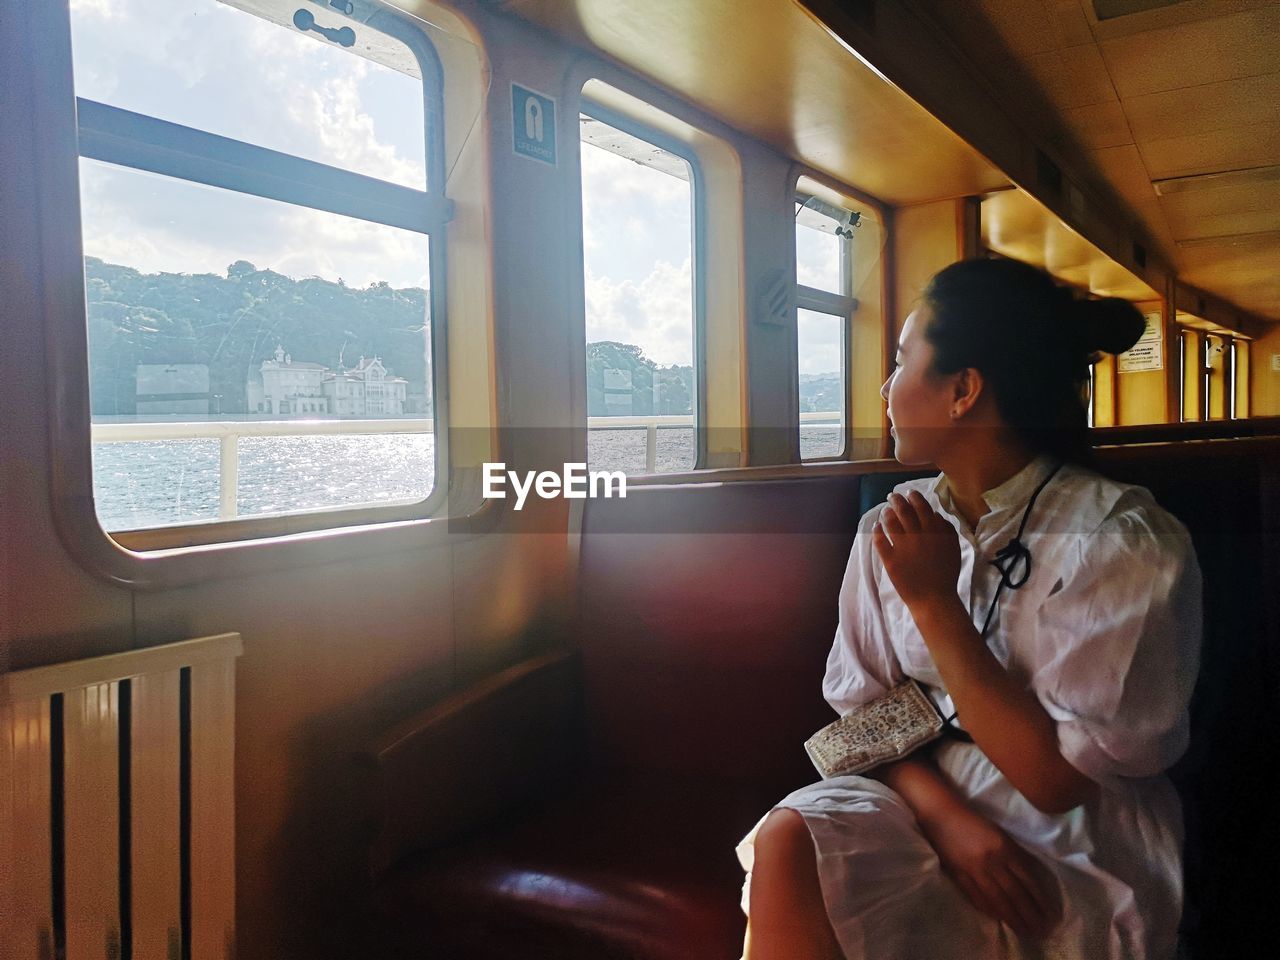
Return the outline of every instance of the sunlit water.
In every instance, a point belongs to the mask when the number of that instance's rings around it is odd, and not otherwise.
[[[434,438],[430,433],[243,438],[239,440],[238,516],[260,516],[418,500],[428,497],[434,485]],[[100,442],[93,449],[94,485],[98,516],[105,529],[114,531],[211,521],[219,518],[220,489],[219,440],[213,439]],[[633,475],[646,472],[646,430],[592,430],[588,434],[589,465],[592,470],[621,470]],[[665,428],[657,430],[656,472],[691,470],[695,458],[693,429]],[[806,425],[801,434],[802,453],[805,458],[834,455],[839,441],[839,428]]]

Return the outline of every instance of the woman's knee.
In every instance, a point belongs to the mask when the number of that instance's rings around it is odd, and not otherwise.
[[[780,807],[773,810],[760,826],[755,842],[757,858],[772,861],[804,861],[813,862],[815,855],[813,840],[803,816],[793,809]]]

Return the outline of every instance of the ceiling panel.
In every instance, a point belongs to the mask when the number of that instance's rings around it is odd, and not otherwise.
[[[1176,238],[1219,235],[1220,231],[1184,230],[1173,225],[1176,217],[1179,224],[1189,219],[1252,214],[1269,215],[1280,221],[1280,180],[1265,180],[1256,183],[1222,186],[1207,184],[1201,188],[1195,180],[1196,188],[1177,190],[1161,197],[1160,202],[1169,217]],[[1254,229],[1273,229],[1268,226]]]
[[[1276,5],[1280,0],[1181,0],[1173,5],[1132,15],[1098,21],[1092,9],[1091,0],[1079,0],[1079,4],[1087,13],[1092,32],[1099,40],[1116,38],[1196,21],[1218,18],[1227,15]]]
[[[1128,201],[1129,211],[1145,229],[1146,233],[1168,250],[1174,251],[1173,237],[1136,145],[1127,144],[1093,151],[1088,156],[1094,170],[1101,174],[1110,186]]]
[[[1197,246],[1183,250],[1182,257],[1184,262],[1182,276],[1189,284],[1212,290],[1212,285],[1226,283],[1232,288],[1232,300],[1241,307],[1262,316],[1280,316],[1280,274],[1275,267],[1277,261],[1274,243],[1254,245]]]
[[[1123,99],[1123,107],[1134,136],[1140,140],[1165,139],[1257,124],[1280,123],[1280,71],[1255,77],[1241,78]]]
[[[1230,79],[1276,72],[1276,37],[1280,35],[1280,4],[1103,41],[1099,45],[1117,91],[1123,99],[1166,90],[1172,90]]]
[[[1035,53],[1094,42],[1088,20],[1078,0],[1054,0],[1041,4],[1029,4],[1022,0],[968,0],[976,9],[979,22],[986,24],[994,19],[1007,23],[1010,38],[1020,50]]]
[[[1090,21],[1083,4],[1078,0],[1046,0],[1045,5],[1050,11],[1056,45],[1064,47],[1094,42]],[[1018,3],[1019,9],[1025,9],[1027,3]]]
[[[1078,107],[1118,99],[1097,46],[1091,43],[1029,55],[1026,64],[1044,91],[1062,108]]]
[[[1273,209],[1255,209],[1216,212],[1206,215],[1187,212],[1184,206],[1185,202],[1174,204],[1168,200],[1164,202],[1166,216],[1171,230],[1178,239],[1191,239],[1209,237],[1227,238],[1240,235],[1272,232],[1280,230],[1280,211]],[[1186,247],[1180,249],[1180,256],[1185,255]],[[1273,257],[1276,245],[1274,238],[1272,243]]]
[[[1280,122],[1252,128],[1248,127],[1192,134],[1172,139],[1143,142],[1139,147],[1151,178],[1155,180],[1206,173],[1242,169],[1280,163]]]
[[[1077,143],[1088,150],[1119,146],[1132,143],[1133,139],[1125,112],[1119,101],[1113,100],[1062,110],[1062,119],[1074,136]]]

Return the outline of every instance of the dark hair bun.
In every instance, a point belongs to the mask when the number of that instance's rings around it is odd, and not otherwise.
[[[1128,350],[1138,341],[1145,329],[1145,320],[1142,314],[1130,301],[1119,298],[1103,298],[1099,299],[1073,301],[1070,307],[1071,316],[1078,326],[1080,341],[1088,354],[1099,351],[1111,354],[1119,354]]]

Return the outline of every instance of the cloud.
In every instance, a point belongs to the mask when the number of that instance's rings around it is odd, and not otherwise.
[[[351,74],[345,81],[303,91],[286,102],[287,115],[299,131],[307,131],[317,145],[317,152],[329,157],[332,164],[351,170],[376,171],[378,178],[419,189],[425,186],[425,166],[422,161],[401,156],[393,145],[378,141],[372,116],[364,111],[359,92],[360,79],[368,73],[367,61],[355,61]]]
[[[581,144],[584,224],[584,246],[589,252],[622,242],[635,242],[657,225],[674,222],[687,238],[691,213],[691,192],[689,183],[673,176],[637,163],[590,144]]]
[[[241,258],[295,278],[317,275],[333,281],[340,277],[351,286],[365,286],[376,280],[386,280],[396,287],[428,285],[428,239],[420,234],[381,225],[84,160],[80,163],[84,253],[147,272],[222,273],[229,263]]]
[[[659,261],[650,274],[638,283],[627,281],[618,282],[589,272],[586,277],[587,341],[613,340],[641,346],[646,356],[660,365],[692,364],[693,327],[691,262],[687,259],[679,266]]]
[[[800,374],[838,373],[842,367],[842,329],[845,322],[844,318],[812,311],[800,309],[797,316],[798,352],[798,365]]]
[[[426,288],[429,284],[428,238],[419,234],[370,222],[335,216],[303,208],[294,208],[290,213],[289,233],[292,238],[306,238],[303,242],[286,251],[274,261],[271,268],[292,277],[319,276],[329,279],[340,277],[350,286],[364,287],[378,280],[386,280],[396,287],[413,286]]]
[[[840,293],[840,271],[841,243],[838,237],[798,224],[796,231],[797,282],[817,289]]]
[[[108,19],[118,15],[120,11],[120,5],[109,0],[71,0],[70,7],[73,15],[102,17]]]
[[[77,95],[421,189],[425,180],[421,83],[293,30],[276,25],[211,0],[155,0],[145,3],[72,0]],[[293,276],[318,275],[360,286],[379,278],[400,286],[426,284],[425,238],[410,232],[87,161],[81,165],[85,252],[147,271],[221,272],[230,261],[243,258]]]

